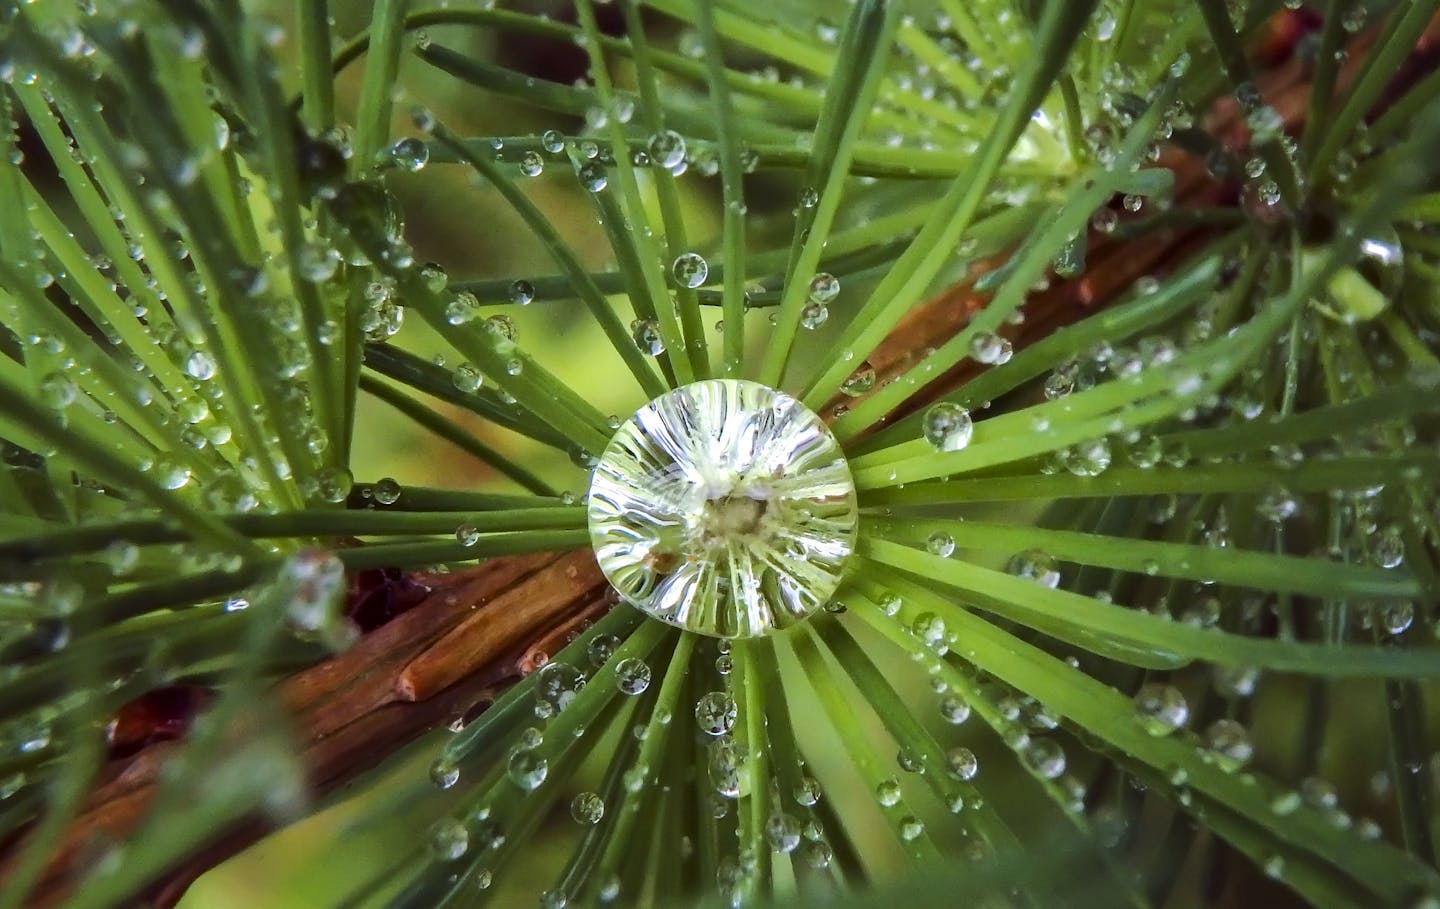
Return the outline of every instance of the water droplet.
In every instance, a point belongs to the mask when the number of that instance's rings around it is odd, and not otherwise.
[[[765,829],[766,837],[773,851],[783,854],[788,854],[794,851],[799,845],[801,841],[800,825],[794,817],[783,812],[770,815],[766,822]]]
[[[191,353],[185,361],[184,368],[187,375],[194,379],[202,381],[208,380],[214,376],[217,368],[215,361],[207,352],[197,350]]]
[[[532,749],[519,749],[512,754],[507,765],[507,777],[519,788],[526,791],[534,791],[545,781],[548,771],[548,761]]]
[[[938,531],[929,535],[927,539],[927,548],[930,553],[943,557],[949,557],[954,553],[956,546],[953,536],[944,532]]]
[[[531,282],[518,278],[509,285],[508,296],[510,302],[520,305],[527,305],[535,299],[535,288]]]
[[[891,807],[899,803],[902,797],[902,789],[899,781],[892,778],[880,782],[876,787],[875,796],[878,803],[884,807]]]
[[[811,280],[808,290],[809,299],[815,303],[827,304],[837,297],[841,289],[839,280],[832,274],[825,272],[816,274]]]
[[[923,434],[925,439],[939,451],[960,451],[968,445],[973,434],[973,423],[968,410],[958,404],[950,402],[943,402],[928,408],[923,418]]]
[[[582,185],[586,190],[597,193],[603,191],[608,186],[608,176],[603,165],[596,161],[588,161],[577,169],[577,174]]]
[[[590,535],[602,570],[624,598],[652,616],[693,631],[720,637],[750,637],[794,624],[819,610],[832,596],[853,546],[857,513],[851,477],[839,446],[820,420],[793,398],[749,382],[716,380],[693,383],[650,402],[616,432],[594,472],[588,502]],[[804,573],[792,573],[790,562],[767,557],[799,545],[805,551]]]
[[[631,657],[620,661],[616,667],[616,682],[619,689],[624,695],[639,695],[647,689],[651,680],[651,669],[642,659]]]
[[[970,749],[962,746],[958,746],[949,750],[946,755],[947,765],[947,772],[953,777],[962,781],[968,781],[974,779],[978,772],[978,760]]]
[[[402,488],[396,480],[386,476],[375,482],[371,491],[372,497],[377,504],[389,506],[396,503],[400,497]]]
[[[1183,694],[1174,686],[1163,683],[1151,682],[1142,685],[1135,697],[1135,702],[1143,726],[1152,735],[1165,736],[1184,726],[1189,721],[1189,708]]]
[[[978,362],[991,365],[1000,365],[1009,361],[1013,352],[1011,341],[995,333],[982,331],[973,336],[970,342],[970,355]]]
[[[571,815],[577,823],[588,826],[596,824],[602,819],[606,807],[603,799],[598,793],[587,791],[576,795],[571,803]]]
[[[840,389],[846,396],[856,397],[864,394],[873,389],[877,378],[876,369],[867,361],[862,361],[855,371],[843,381]]]
[[[435,823],[430,830],[430,844],[432,852],[439,861],[451,861],[461,858],[469,848],[469,835],[463,824],[453,819],[444,819]]]
[[[1222,718],[1215,721],[1207,728],[1205,735],[1206,746],[1210,756],[1218,767],[1226,772],[1234,772],[1247,764],[1252,756],[1253,750],[1249,734],[1245,727],[1234,720]]]
[[[654,164],[667,170],[672,170],[684,161],[686,149],[685,139],[677,133],[671,130],[662,130],[651,136],[647,144],[647,149],[650,157]]]
[[[638,349],[650,356],[658,356],[666,351],[666,347],[660,332],[658,321],[651,319],[634,320],[631,325],[632,337]]]
[[[535,177],[543,174],[544,164],[544,160],[538,151],[527,151],[522,154],[519,164],[519,169],[524,176],[531,177]]]
[[[728,733],[733,726],[738,715],[736,704],[727,691],[712,691],[702,696],[697,702],[695,710],[696,721],[701,731],[709,735],[718,736]]]
[[[687,252],[677,256],[672,264],[672,274],[679,285],[686,288],[698,288],[704,284],[709,274],[708,264],[704,258],[695,252]]]
[[[444,757],[432,762],[429,773],[432,783],[440,789],[444,790],[452,788],[458,781],[460,777],[460,771],[458,766]]]
[[[810,330],[816,330],[825,323],[829,317],[828,307],[821,303],[813,301],[806,304],[802,309],[800,317],[800,327]]]
[[[395,142],[388,150],[388,156],[392,165],[410,172],[417,172],[424,168],[429,160],[429,150],[425,142],[412,137],[406,137]]]
[[[1007,571],[1017,577],[1037,583],[1044,587],[1053,589],[1058,586],[1061,577],[1056,559],[1040,549],[1030,549],[1013,556],[1007,566]]]

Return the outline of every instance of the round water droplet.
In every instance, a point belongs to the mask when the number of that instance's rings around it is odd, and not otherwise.
[[[519,164],[519,168],[522,174],[528,177],[534,177],[538,176],[543,172],[544,166],[544,160],[538,152],[532,151],[526,151],[521,157]]]
[[[654,164],[667,170],[672,170],[684,161],[686,149],[685,139],[677,133],[671,130],[662,130],[651,136],[647,145],[649,155]]]
[[[626,695],[639,695],[647,689],[651,680],[651,669],[642,659],[631,657],[620,661],[616,667],[616,683],[619,690]]]
[[[532,283],[521,278],[512,282],[509,288],[508,294],[510,302],[520,305],[527,305],[535,299],[535,289]]]
[[[201,351],[194,351],[187,358],[184,365],[186,374],[195,379],[203,381],[213,377],[217,368],[214,359],[208,353]]]
[[[949,557],[954,553],[956,546],[954,538],[950,534],[942,532],[934,532],[927,539],[927,548],[932,554],[943,557]]]
[[[696,703],[695,714],[697,723],[702,732],[714,736],[724,735],[732,728],[738,715],[736,704],[727,691],[712,691],[702,696]]]
[[[416,172],[424,168],[429,159],[429,151],[425,142],[412,137],[407,137],[397,141],[389,148],[388,152],[392,165],[411,172]]]
[[[1043,739],[1032,739],[1022,752],[1021,756],[1028,768],[1043,779],[1052,780],[1056,779],[1064,773],[1066,766],[1066,757],[1063,749],[1055,740]]]
[[[1207,728],[1205,736],[1206,743],[1210,756],[1217,766],[1226,772],[1233,772],[1245,766],[1253,755],[1253,748],[1249,734],[1245,727],[1234,720],[1222,718],[1215,721]]]
[[[555,130],[546,130],[542,135],[541,140],[543,148],[548,152],[552,154],[557,154],[563,151],[565,146],[565,140],[563,135],[559,132]]]
[[[1134,697],[1143,727],[1154,736],[1166,736],[1185,725],[1189,718],[1189,708],[1183,694],[1174,686],[1162,683],[1152,682],[1143,685]]]
[[[983,364],[999,365],[1009,361],[1013,351],[1010,341],[999,335],[989,332],[980,332],[971,338],[970,351],[972,358]]]
[[[632,337],[638,349],[650,356],[658,356],[666,351],[666,347],[660,332],[658,321],[651,319],[641,319],[633,322],[631,326]]]
[[[950,775],[957,779],[964,781],[972,780],[978,774],[978,760],[972,751],[965,747],[961,746],[950,749],[946,754],[947,768]]]
[[[969,443],[973,433],[973,423],[968,410],[958,404],[950,402],[942,402],[931,407],[924,414],[922,431],[925,439],[939,451],[958,451],[964,449]]]
[[[876,787],[875,796],[878,803],[884,807],[891,807],[899,803],[902,797],[902,790],[899,781],[892,778],[880,782]]]
[[[765,828],[766,837],[773,851],[783,854],[788,854],[794,851],[799,845],[801,841],[800,823],[791,815],[781,812],[770,816],[767,820]]]
[[[704,258],[696,253],[688,252],[677,256],[672,264],[672,274],[679,285],[686,288],[698,288],[704,284],[708,275],[708,264]]]
[[[605,810],[605,804],[603,799],[598,793],[586,791],[576,795],[571,804],[571,815],[577,823],[588,826],[598,823],[603,817]]]
[[[441,861],[451,861],[461,858],[469,848],[469,835],[464,825],[453,819],[444,819],[435,823],[430,830],[430,843],[433,854]]]
[[[841,392],[848,396],[855,397],[863,395],[873,389],[877,376],[876,369],[867,361],[862,361],[859,367],[849,376],[845,379],[841,386]]]
[[[601,192],[608,186],[608,176],[603,165],[596,161],[589,161],[577,168],[577,174],[583,187],[590,192]]]
[[[460,777],[460,771],[458,766],[445,758],[440,758],[432,763],[429,773],[432,784],[443,790],[452,788],[458,781]]]
[[[808,288],[808,295],[810,300],[817,303],[827,304],[836,298],[841,288],[838,278],[828,272],[822,272],[817,274],[812,278]]]
[[[815,330],[828,321],[829,315],[828,307],[819,302],[813,301],[804,306],[801,311],[800,322],[801,327],[810,330]]]
[[[1061,578],[1057,562],[1053,557],[1039,549],[1031,549],[1020,553],[1011,558],[1007,566],[1009,573],[1023,579],[1031,581],[1051,589],[1057,587]]]
[[[858,513],[852,477],[838,445],[820,419],[793,398],[751,382],[709,380],[682,387],[647,404],[619,429],[594,470],[588,503],[590,535],[600,567],[621,596],[651,616],[692,631],[719,637],[753,637],[796,623],[821,609],[837,588],[854,545]],[[799,545],[806,554],[804,563],[772,557]]]
[[[532,791],[536,789],[545,781],[548,771],[548,764],[545,758],[531,749],[520,749],[513,753],[507,765],[507,775],[511,782],[523,790]]]
[[[394,478],[386,477],[375,482],[371,490],[372,499],[379,505],[394,505],[398,500],[402,492],[402,487]]]

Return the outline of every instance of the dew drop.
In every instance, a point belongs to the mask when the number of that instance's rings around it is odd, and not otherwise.
[[[960,451],[968,445],[973,434],[973,423],[968,410],[958,404],[950,402],[942,402],[931,407],[924,413],[922,433],[925,439],[939,451]]]

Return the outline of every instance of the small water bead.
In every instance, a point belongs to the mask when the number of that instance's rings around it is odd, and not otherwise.
[[[471,393],[478,391],[483,383],[483,376],[472,364],[464,363],[456,367],[452,372],[452,383],[456,389],[462,392]]]
[[[510,316],[503,314],[496,314],[485,318],[483,325],[484,329],[504,339],[513,341],[516,336],[516,326],[514,321]]]
[[[1135,702],[1143,727],[1153,736],[1166,736],[1186,725],[1190,714],[1188,705],[1182,693],[1175,687],[1166,683],[1150,682],[1141,686],[1135,697]]]
[[[1210,757],[1219,768],[1228,773],[1237,771],[1249,762],[1253,754],[1253,747],[1247,728],[1232,719],[1221,718],[1213,722],[1207,729],[1205,735],[1206,746]]]
[[[540,903],[541,909],[566,909],[569,903],[569,897],[562,889],[554,888],[542,892],[540,898]]]
[[[588,660],[594,668],[599,668],[609,661],[621,642],[617,636],[608,634],[601,634],[595,636],[587,645],[586,651]]]
[[[817,329],[828,321],[829,315],[828,307],[821,303],[812,301],[804,306],[801,311],[800,320],[801,327],[811,331]]]
[[[747,381],[709,380],[682,387],[647,404],[617,432],[594,472],[588,503],[591,538],[601,569],[624,598],[653,617],[714,637],[750,637],[791,625],[819,611],[835,591],[853,544],[857,515],[852,479],[838,444],[821,421],[792,398]],[[769,558],[771,553],[798,550],[805,553],[804,573],[791,573],[791,562]]]
[[[801,831],[799,822],[792,816],[783,812],[777,812],[767,819],[765,827],[765,835],[773,851],[782,854],[788,854],[792,852],[801,844]]]
[[[439,861],[454,861],[464,856],[469,847],[469,835],[464,825],[455,819],[441,819],[430,828],[430,845],[432,853]]]
[[[737,707],[731,695],[725,691],[712,691],[698,699],[695,710],[697,724],[703,733],[713,736],[721,736],[729,732],[733,727],[738,715]]]
[[[447,759],[441,758],[433,762],[430,767],[429,774],[432,783],[438,788],[442,790],[450,789],[458,783],[460,776],[459,766]]]
[[[939,451],[958,451],[964,449],[969,443],[973,434],[973,423],[969,411],[960,405],[952,402],[943,402],[934,405],[925,412],[922,424],[923,437]]]
[[[683,137],[672,130],[661,130],[650,137],[647,144],[647,151],[654,164],[667,170],[672,170],[684,161],[686,150],[686,144]]]
[[[552,154],[558,154],[564,150],[565,144],[565,138],[559,131],[551,129],[544,132],[541,137],[541,143],[543,148],[548,152]]]
[[[1387,634],[1394,636],[1400,635],[1407,631],[1413,623],[1415,614],[1414,604],[1409,601],[1396,600],[1384,603],[1379,609],[1375,617],[1378,627]]]
[[[352,491],[354,483],[353,477],[349,470],[341,466],[332,465],[320,469],[315,476],[318,497],[321,501],[334,504],[344,502]]]
[[[672,264],[672,274],[676,282],[681,286],[687,288],[698,288],[704,284],[709,274],[708,264],[704,258],[695,252],[688,252],[678,255]]]
[[[1065,468],[1072,474],[1079,477],[1093,477],[1099,475],[1109,468],[1112,456],[1108,441],[1102,438],[1084,442],[1065,450],[1062,456]]]
[[[878,605],[884,615],[892,617],[898,615],[903,605],[903,599],[897,594],[891,593],[886,595],[879,601]]]
[[[378,504],[387,506],[395,504],[400,498],[402,491],[402,487],[394,478],[384,477],[374,483],[371,489],[371,495],[374,501]]]
[[[971,707],[965,700],[957,695],[950,694],[941,698],[939,706],[941,717],[947,722],[953,725],[960,725],[966,722],[971,714]]]
[[[532,283],[523,279],[518,279],[509,284],[508,295],[510,302],[519,305],[527,305],[534,300],[536,291]]]
[[[819,194],[815,187],[811,186],[807,186],[802,188],[799,194],[798,199],[799,206],[804,209],[814,208],[818,204]]]
[[[417,172],[423,169],[429,161],[429,149],[425,142],[412,137],[406,137],[395,142],[388,150],[389,163],[404,170],[411,172]]]
[[[524,362],[518,358],[513,358],[505,363],[505,371],[507,375],[514,376],[518,376],[523,372],[524,366]]]
[[[474,320],[479,314],[479,302],[473,293],[461,292],[451,299],[446,308],[446,321],[452,325],[462,325]]]
[[[954,553],[956,546],[953,536],[944,532],[938,531],[927,537],[927,548],[930,553],[943,557],[949,557]]]
[[[571,816],[579,824],[589,826],[596,824],[603,818],[606,806],[602,797],[594,792],[586,791],[576,795],[571,803]]]
[[[1060,777],[1065,771],[1067,763],[1063,748],[1052,739],[1042,738],[1031,740],[1021,753],[1021,757],[1027,768],[1040,777],[1047,780],[1054,780]]]
[[[540,153],[533,151],[527,151],[522,154],[519,164],[519,169],[524,176],[531,177],[535,177],[543,174],[544,164],[544,160]]]
[[[924,612],[917,616],[911,626],[911,632],[931,650],[941,650],[945,648],[948,629],[943,619],[933,612]]]
[[[821,793],[820,784],[814,778],[807,776],[802,776],[800,780],[796,785],[793,793],[793,797],[797,804],[806,807],[812,807],[818,803]]]
[[[808,290],[809,299],[816,303],[827,304],[835,299],[840,291],[840,282],[833,274],[822,272],[815,275],[811,280]]]
[[[1009,361],[1013,353],[1013,347],[1009,340],[997,334],[990,332],[980,332],[971,338],[969,346],[971,357],[978,362],[989,365],[1000,365]]]
[[[1405,543],[1400,526],[1388,525],[1371,535],[1368,544],[1369,555],[1374,564],[1384,569],[1394,569],[1403,564],[1405,557]]]
[[[184,364],[184,369],[187,375],[194,379],[201,381],[209,380],[215,375],[217,368],[214,358],[206,352],[197,350],[190,353]]]
[[[899,803],[902,797],[902,789],[898,780],[891,778],[877,784],[875,792],[875,798],[882,807],[891,807]]]
[[[593,160],[588,161],[577,169],[577,175],[583,187],[594,194],[605,190],[608,185],[608,176],[603,164]]]
[[[1019,578],[1031,581],[1047,588],[1054,589],[1059,585],[1061,577],[1057,561],[1047,553],[1038,549],[1030,549],[1017,554],[1009,560],[1006,571]]]
[[[38,392],[41,403],[52,410],[62,410],[75,402],[79,395],[79,390],[73,381],[65,374],[61,372],[53,372],[43,376],[38,385]]]
[[[840,389],[843,394],[852,397],[858,397],[872,390],[877,378],[876,369],[867,361],[862,361],[859,367],[842,382]]]
[[[586,684],[586,678],[580,670],[566,662],[557,660],[547,663],[536,672],[534,686],[535,714],[542,718],[547,718],[563,711]]]
[[[947,771],[953,778],[962,781],[969,781],[974,779],[978,772],[978,760],[973,752],[969,748],[958,746],[949,750],[946,755]]]
[[[925,827],[924,822],[914,816],[906,816],[899,822],[897,830],[902,840],[909,842],[917,839],[925,833]]]
[[[455,538],[459,544],[468,548],[477,545],[481,536],[480,532],[475,525],[467,523],[463,523],[458,525],[455,531]]]
[[[650,667],[642,659],[630,657],[620,661],[616,666],[615,670],[617,687],[621,693],[633,696],[641,694],[648,688],[651,681],[652,673]]]
[[[632,322],[631,327],[632,337],[637,348],[642,352],[650,356],[658,356],[664,353],[666,349],[657,320],[649,319],[640,319]]]
[[[512,754],[507,765],[507,776],[514,785],[527,792],[533,791],[543,784],[548,774],[548,763],[545,758],[532,749],[519,749]]]

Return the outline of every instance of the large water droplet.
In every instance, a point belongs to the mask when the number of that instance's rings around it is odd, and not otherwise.
[[[949,402],[942,402],[931,407],[924,414],[922,431],[925,439],[939,451],[957,451],[967,447],[973,433],[973,423],[967,409],[959,405]]]
[[[720,637],[751,637],[791,625],[818,611],[836,590],[855,541],[857,508],[852,478],[839,446],[819,418],[793,398],[754,383],[712,379],[685,386],[647,404],[619,429],[595,469],[589,499],[589,523],[592,542],[602,571],[623,597],[651,616],[692,631]]]

